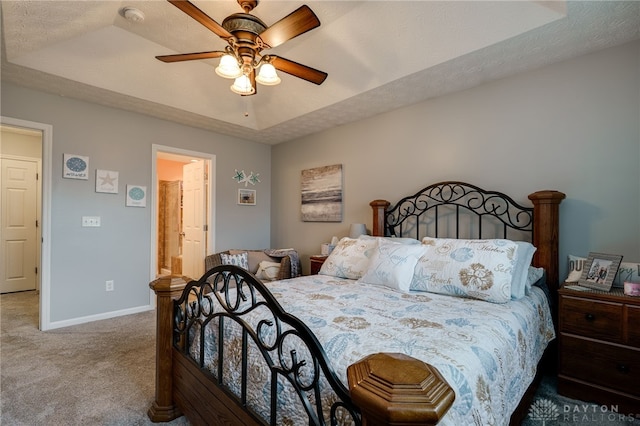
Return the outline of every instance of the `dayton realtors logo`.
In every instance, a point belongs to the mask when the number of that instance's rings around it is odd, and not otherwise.
[[[545,426],[548,421],[556,420],[560,416],[560,412],[557,405],[551,401],[547,399],[537,399],[531,406],[529,410],[529,417],[533,420],[542,421],[542,425]]]
[[[550,400],[546,399],[538,399],[533,403],[529,409],[529,417],[535,421],[541,421],[543,426],[551,425],[551,422],[561,421],[564,423],[573,423],[582,425],[591,423],[595,425],[605,425],[609,423],[632,422],[636,419],[640,419],[640,413],[636,414],[631,413],[627,414],[620,413],[617,405],[610,406],[591,404],[565,404],[560,407]]]

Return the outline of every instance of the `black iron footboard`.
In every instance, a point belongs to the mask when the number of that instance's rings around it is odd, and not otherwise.
[[[232,265],[221,265],[210,270],[197,281],[189,282],[179,299],[174,302],[174,320],[173,343],[175,348],[193,361],[204,374],[209,376],[222,388],[227,390],[237,402],[266,424],[299,423],[290,416],[304,415],[308,425],[361,425],[360,411],[353,403],[347,389],[335,374],[319,341],[309,328],[296,317],[286,312],[262,282],[243,269]],[[293,400],[297,406],[291,407]]]

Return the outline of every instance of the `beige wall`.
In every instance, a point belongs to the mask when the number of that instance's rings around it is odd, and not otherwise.
[[[568,197],[561,207],[561,260],[569,254],[586,256],[590,250],[622,255],[628,261],[640,262],[640,76],[640,42],[635,42],[434,99],[276,146],[272,155],[273,187],[272,230],[274,246],[294,246],[302,253],[304,268],[308,271],[308,256],[319,252],[321,244],[334,236],[347,236],[349,223],[362,222],[371,225],[370,201],[379,198],[395,201],[432,183],[445,180],[462,180],[512,195],[518,202],[528,203],[527,194],[543,188],[564,191]],[[342,223],[309,223],[300,221],[300,170],[331,164],[342,164],[344,177],[344,217]],[[561,261],[561,275],[566,271]]]

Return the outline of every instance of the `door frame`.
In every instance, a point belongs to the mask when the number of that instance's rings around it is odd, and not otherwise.
[[[40,197],[41,213],[40,234],[41,238],[40,251],[40,272],[38,275],[38,286],[40,290],[39,310],[39,328],[43,331],[50,329],[50,316],[51,250],[51,217],[52,175],[52,161],[53,127],[52,125],[4,116],[0,116],[0,124],[34,130],[38,130],[42,132],[42,153],[41,162],[42,168],[40,189],[41,199]]]
[[[157,279],[158,221],[158,209],[157,205],[158,193],[157,158],[159,153],[163,153],[176,154],[181,156],[201,159],[207,161],[210,166],[207,178],[207,184],[208,188],[207,195],[207,220],[208,230],[206,239],[207,249],[207,254],[215,252],[215,186],[216,156],[213,154],[194,151],[173,147],[156,144],[152,144],[152,166],[151,189],[150,193],[151,197],[151,244],[150,281]],[[155,293],[150,290],[150,305],[155,306]]]

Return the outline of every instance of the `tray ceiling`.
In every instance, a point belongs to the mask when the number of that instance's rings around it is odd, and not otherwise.
[[[262,0],[253,13],[269,25],[306,3],[321,20],[321,26],[267,52],[328,72],[328,78],[320,87],[282,73],[282,84],[271,87],[259,86],[257,95],[244,98],[229,91],[231,81],[218,77],[214,71],[218,59],[167,64],[154,59],[158,55],[224,49],[225,42],[166,1],[36,1],[2,1],[2,79],[23,86],[137,112],[262,143],[275,144],[408,105],[566,59],[640,38],[640,2],[590,1],[565,2],[503,1],[292,1]],[[228,15],[242,11],[235,0],[217,1],[196,0],[192,2],[219,23]],[[128,22],[120,12],[125,7],[135,7],[145,14],[144,22]]]

